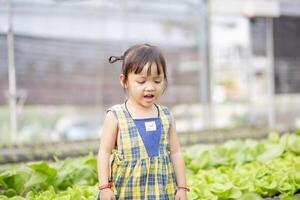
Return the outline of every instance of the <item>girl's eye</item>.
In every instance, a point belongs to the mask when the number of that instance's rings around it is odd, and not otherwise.
[[[146,82],[144,81],[135,81],[139,84],[144,84]]]
[[[159,84],[160,83],[162,82],[160,81],[155,81],[155,83]]]

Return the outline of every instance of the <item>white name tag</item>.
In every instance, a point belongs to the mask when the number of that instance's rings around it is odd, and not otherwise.
[[[145,122],[145,125],[146,131],[156,131],[156,125],[155,121],[151,121],[149,122]]]

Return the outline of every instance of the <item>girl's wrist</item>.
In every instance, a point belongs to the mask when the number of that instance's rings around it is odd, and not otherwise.
[[[99,191],[103,190],[109,188],[107,189],[111,189],[113,186],[112,182],[109,182],[109,183],[101,185],[98,186]]]
[[[187,187],[181,186],[177,186],[177,190],[182,190],[186,192],[190,192],[190,189]]]

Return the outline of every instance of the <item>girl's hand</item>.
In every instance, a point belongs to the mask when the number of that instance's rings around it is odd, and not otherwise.
[[[114,194],[112,190],[108,188],[101,190],[100,193],[100,200],[114,200],[116,199]]]
[[[187,200],[187,196],[186,191],[185,191],[181,189],[180,189],[178,190],[177,191],[175,196],[175,200]]]

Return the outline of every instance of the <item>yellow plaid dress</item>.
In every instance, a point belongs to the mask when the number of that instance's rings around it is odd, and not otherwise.
[[[160,140],[158,156],[150,157],[148,155],[142,139],[134,122],[129,113],[120,105],[116,105],[108,109],[114,114],[118,121],[118,129],[119,129],[117,141],[117,149],[113,151],[111,162],[111,179],[114,185],[112,189],[115,194],[117,199],[140,200],[144,199],[149,200],[165,200],[169,199],[171,200],[175,198],[176,182],[175,175],[171,161],[168,140],[168,136],[171,126],[171,116],[168,108],[163,106],[158,105],[162,127],[162,131]]]

